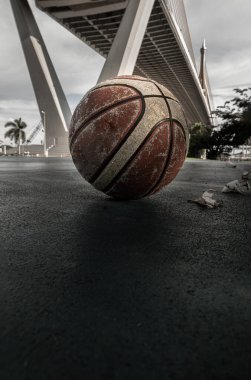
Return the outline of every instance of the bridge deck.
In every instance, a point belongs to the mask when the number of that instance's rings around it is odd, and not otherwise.
[[[145,76],[155,80],[169,88],[181,102],[185,110],[189,123],[193,123],[199,121],[209,124],[210,122],[209,116],[210,112],[199,83],[193,61],[191,47],[187,47],[179,27],[171,13],[165,0],[156,0],[149,21],[136,64],[134,74]],[[36,3],[39,8],[44,11],[103,56],[107,57],[113,41],[123,16],[127,1],[112,1],[92,2],[85,0],[37,0]]]

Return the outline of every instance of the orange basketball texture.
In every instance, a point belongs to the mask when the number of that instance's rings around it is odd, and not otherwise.
[[[136,76],[121,76],[100,83],[89,91],[80,102],[75,111],[72,118],[69,135],[70,149],[74,164],[82,176],[96,188],[115,198],[124,199],[135,199],[154,194],[174,179],[182,165],[186,155],[188,143],[188,130],[184,113],[178,101],[171,92],[157,82]]]

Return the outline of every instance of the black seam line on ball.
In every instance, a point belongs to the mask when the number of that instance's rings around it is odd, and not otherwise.
[[[158,96],[164,98],[165,102],[166,102],[167,99],[173,100],[175,102],[180,106],[181,111],[183,114],[184,119],[186,123],[186,125],[188,125],[187,118],[183,109],[183,108],[178,100],[171,97],[166,96],[161,89],[157,84],[157,83],[152,80],[149,80],[149,82],[153,83],[158,89],[161,93],[161,94],[163,94]],[[186,132],[183,125],[182,125],[178,119],[172,117],[172,120],[178,123],[182,129],[185,139],[186,141]],[[169,104],[167,104],[167,105],[169,112],[171,112]]]
[[[186,146],[186,152],[185,157],[187,156],[189,148],[189,140],[188,123],[187,118],[185,113],[183,109],[183,107],[181,107],[182,112],[185,120],[187,129],[185,130],[184,126],[182,124],[181,127],[184,134]]]
[[[164,99],[162,100],[168,99],[172,100],[178,103],[177,101],[170,97],[163,95],[159,94],[161,95],[152,95],[148,94],[150,95],[143,95],[144,98],[149,98],[154,97]]]
[[[173,147],[173,121],[171,109],[165,97],[163,92],[159,86],[155,83],[154,82],[155,85],[163,96],[164,99],[168,110],[169,111],[170,119],[169,132],[170,130],[170,143],[168,153],[161,173],[158,179],[154,184],[143,196],[145,196],[149,195],[159,186],[163,179],[171,159]]]
[[[129,80],[133,80],[137,81],[138,80],[144,82],[149,82],[155,85],[159,91],[160,93],[160,95],[143,95],[141,91],[140,91],[135,87],[127,84],[121,83],[115,83],[105,84],[97,88],[98,89],[106,87],[115,86],[122,86],[127,87],[133,89],[139,94],[145,97],[158,97],[166,99],[170,99],[176,102],[176,103],[180,103],[179,102],[178,100],[168,96],[164,95],[164,94],[155,81],[152,80],[147,78],[145,79],[139,79],[135,78],[129,79],[131,78],[127,78],[113,77],[115,78],[111,78],[111,80],[117,79],[118,81],[119,79],[124,80],[128,79]],[[92,90],[95,91],[96,87]]]
[[[175,122],[181,129],[183,136],[185,140],[186,143],[186,134],[185,130],[183,126],[178,119],[174,118],[172,118],[173,122]]]
[[[160,93],[159,95],[145,95],[138,89],[132,85],[130,85],[122,83],[115,83],[105,84],[96,88],[95,88],[89,92],[93,92],[96,90],[103,88],[115,86],[120,87],[118,86],[125,87],[126,87],[134,90],[139,96],[148,97],[159,97],[163,98],[170,99],[178,103],[179,103],[178,100],[168,96],[164,95],[163,93],[153,80],[142,80],[140,81],[146,82],[144,81],[149,82],[155,85],[158,89]],[[125,79],[125,80],[128,78],[121,78],[122,80]],[[135,80],[137,80],[136,78]]]
[[[135,91],[140,97],[143,96],[144,98],[155,97],[159,98],[170,99],[178,103],[179,103],[177,100],[171,97],[164,95],[163,93],[156,84],[156,83],[150,80],[143,80],[149,82],[155,85],[158,89],[161,94],[157,95],[158,94],[152,95],[154,94],[145,95],[135,87],[134,86],[122,83],[115,83],[105,84],[96,88],[95,88],[89,92],[93,92],[96,90],[103,88],[115,86],[119,87],[126,87],[131,89]],[[128,78],[123,78],[126,79]],[[121,79],[123,79],[122,77]],[[143,81],[142,79],[141,81]]]
[[[171,99],[174,100],[174,99],[170,97],[170,98],[165,96],[163,92],[159,86],[154,82],[152,82],[156,87],[159,91],[161,95],[160,95],[164,100],[166,104],[168,111],[169,111],[170,119],[172,119],[172,113],[169,105],[167,101],[167,99]]]
[[[139,96],[143,95],[137,88],[131,85],[126,84],[122,83],[108,83],[110,84],[106,84],[96,87],[95,87],[90,91],[93,92],[101,88],[111,87],[115,86],[119,87],[117,86],[125,87],[135,90],[135,91]]]
[[[107,107],[101,110],[93,115],[89,118],[81,125],[73,136],[69,144],[71,149],[73,144],[81,132],[84,130],[88,123],[89,123],[101,116],[102,116],[102,114],[113,109],[114,108],[123,104],[127,102],[133,101],[138,99],[151,98],[151,97],[164,98],[160,95],[145,95],[145,96],[140,93],[138,94],[140,95],[129,98],[126,98]],[[171,98],[170,98],[170,99],[174,100]]]
[[[129,88],[135,91],[138,95],[132,96],[134,97],[124,99],[107,107],[107,108],[101,110],[94,115],[87,119],[78,129],[69,142],[70,150],[71,150],[73,144],[79,135],[86,126],[86,124],[94,120],[100,116],[102,115],[102,113],[110,110],[115,107],[120,105],[128,101],[137,99],[144,97],[148,98],[149,97],[154,97],[163,98],[163,96],[159,95],[143,95],[141,91],[140,91],[135,87],[127,84],[121,83],[111,83],[109,84],[105,84],[93,89],[94,90],[90,90],[90,92],[94,92],[99,89],[109,87],[115,86],[116,87],[124,87]],[[155,82],[154,82],[150,80],[146,80],[149,82],[154,84],[162,94],[163,94],[158,87]],[[170,100],[176,101],[176,100],[170,97],[166,97],[168,99],[172,99]],[[81,104],[81,101],[85,98],[82,98],[80,102]],[[164,98],[165,99],[165,95]]]
[[[123,104],[128,102],[128,103],[132,101],[141,99],[143,98],[139,95],[133,97],[124,99],[109,106],[99,111],[93,115],[89,118],[81,125],[73,136],[70,143],[70,149],[79,135],[85,128],[89,123],[98,118],[103,114],[110,111],[118,106],[123,105]]]
[[[163,98],[166,99],[170,99],[176,102],[176,103],[180,103],[179,102],[178,100],[171,97],[169,97],[165,95],[164,95],[163,91],[159,88],[158,84],[154,81],[149,79],[148,81],[151,83],[153,83],[158,89],[162,95]]]
[[[172,135],[172,144],[170,144],[170,150],[165,164],[162,172],[160,176],[155,185],[146,193],[143,196],[151,195],[159,185],[163,179],[165,175],[167,169],[169,165],[172,154],[173,148],[173,135],[172,130],[174,125],[173,123],[177,123],[176,124],[181,130],[185,142],[186,144],[186,137],[185,133],[181,124],[178,120],[172,118],[172,126],[170,124],[170,135]]]
[[[96,87],[90,90],[90,94],[101,88],[110,87],[114,86],[119,87],[119,86],[129,88],[134,90],[138,95],[134,95],[134,96],[130,98],[130,97],[124,99],[109,106],[108,107],[101,110],[86,120],[78,129],[71,139],[69,143],[71,149],[73,143],[76,139],[87,123],[94,120],[98,117],[104,112],[111,109],[116,106],[122,104],[127,101],[133,99],[133,100],[141,98],[143,96],[141,92],[139,90],[132,86],[126,84],[122,84],[117,83],[113,84],[109,84],[103,85],[97,88]],[[85,97],[85,96],[81,99],[80,104]]]
[[[144,194],[142,195],[145,196],[150,195],[159,185],[163,179],[166,172],[166,170],[170,162],[172,154],[173,146],[173,122],[171,109],[162,91],[156,83],[154,83],[155,85],[163,96],[164,99],[168,110],[169,111],[170,119],[169,132],[170,130],[170,143],[168,153],[163,168],[159,177],[155,182],[151,188]]]
[[[162,169],[160,172],[160,174],[154,184],[141,196],[144,197],[151,194],[161,182],[163,178],[170,161],[171,157],[171,150],[173,145],[171,144],[172,138],[173,140],[172,133],[172,120],[170,120],[170,123],[168,127],[170,135],[170,144],[168,153]],[[167,145],[168,143],[168,138],[167,140]]]
[[[187,130],[188,128],[188,123],[186,115],[183,109],[183,107],[181,107],[181,110],[183,114],[186,124]],[[185,140],[187,140],[187,134],[185,130],[183,125],[181,125],[183,131],[185,135]]]
[[[113,79],[119,79],[124,80],[122,79],[127,80],[125,79],[131,80],[135,80],[144,82],[145,81],[149,82],[150,81],[149,79],[145,77],[145,80],[144,77],[141,77],[137,75],[132,75],[133,78],[131,78],[128,74],[128,76],[126,75],[124,76],[119,76],[111,78]]]
[[[139,91],[139,95],[130,98],[126,98],[111,105],[101,110],[93,115],[89,118],[81,125],[73,136],[70,142],[70,151],[71,149],[73,144],[76,140],[80,133],[84,130],[87,125],[88,124],[99,117],[104,113],[108,111],[108,112],[114,108],[128,102],[128,103],[132,101],[140,99],[142,100],[146,98],[155,98],[153,97],[159,98],[163,98],[163,96],[161,95],[142,95]],[[109,85],[105,86],[102,87],[108,87],[111,85],[107,86]],[[168,98],[166,99],[170,99],[174,100],[172,98]]]
[[[122,80],[125,79],[124,80],[128,79],[129,80],[133,80],[145,82],[149,82],[155,85],[158,89],[161,94],[159,95],[144,95],[137,89],[133,86],[128,85],[124,84],[115,84],[118,85],[126,86],[132,88],[139,93],[141,93],[144,98],[152,97],[156,97],[161,98],[173,100],[175,102],[179,104],[179,102],[178,100],[173,98],[169,96],[164,95],[164,94],[155,81],[152,80],[147,78],[146,79],[142,79],[132,78],[133,79],[127,78],[121,78]],[[98,88],[100,88],[108,86],[108,87],[112,85],[110,83],[109,85],[105,85],[101,87]],[[120,79],[119,77],[115,77],[115,78]]]
[[[103,191],[106,192],[110,190],[114,185],[116,183],[117,179],[121,177],[127,169],[138,153],[147,142],[152,135],[156,130],[156,129],[160,127],[160,123],[161,124],[164,122],[170,122],[169,118],[165,118],[165,119],[160,120],[152,129],[145,138],[133,154],[117,174],[112,180]]]
[[[132,125],[130,129],[125,135],[120,142],[116,145],[105,159],[97,170],[91,177],[88,181],[88,182],[93,183],[98,177],[114,157],[131,134],[140,122],[142,119],[145,113],[145,109],[146,107],[144,98],[142,95],[141,99],[142,103],[142,107],[139,115]]]

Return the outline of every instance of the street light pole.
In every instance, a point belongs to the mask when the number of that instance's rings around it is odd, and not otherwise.
[[[21,130],[19,127],[19,133],[18,148],[18,154],[20,157],[21,153]]]
[[[47,157],[48,157],[48,152],[46,148],[46,115],[45,111],[41,110],[41,114],[43,115],[43,119],[44,133],[44,156]]]

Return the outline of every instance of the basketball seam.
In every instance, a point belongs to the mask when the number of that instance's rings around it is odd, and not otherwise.
[[[156,130],[158,128],[159,128],[161,123],[170,121],[169,118],[166,118],[161,120],[157,123],[155,125],[147,135],[140,145],[139,146],[134,153],[121,169],[108,185],[106,187],[103,191],[106,192],[108,191],[115,185],[117,180],[122,176],[127,169],[129,165],[133,162],[134,158],[136,157],[138,153],[147,142],[152,135]],[[140,197],[142,197],[141,194]]]
[[[159,90],[160,94],[161,95],[143,95],[141,91],[139,91],[136,87],[129,85],[125,83],[111,83],[102,85],[98,87],[96,87],[92,90],[90,92],[107,87],[116,86],[126,87],[131,89],[135,91],[138,95],[137,97],[136,95],[131,98],[127,98],[113,104],[99,111],[88,119],[80,126],[76,132],[72,137],[69,142],[70,150],[71,150],[73,144],[76,139],[86,125],[88,123],[94,120],[100,116],[101,116],[103,112],[109,111],[115,107],[120,105],[127,101],[134,100],[144,97],[145,98],[151,97],[164,98],[164,99],[167,105],[166,99],[170,99],[176,102],[177,102],[177,100],[171,97],[165,96],[161,90],[154,81],[146,79],[141,81],[146,81],[151,83],[155,85],[155,87]],[[137,80],[136,78],[133,80]],[[168,110],[169,108],[167,104]]]
[[[112,108],[117,106],[118,105],[123,104],[123,102],[127,102],[130,98],[130,100],[133,99],[133,100],[138,99],[142,96],[142,93],[136,88],[132,86],[125,84],[116,83],[114,84],[109,84],[98,87],[93,88],[89,93],[92,93],[101,88],[107,87],[116,86],[126,87],[131,89],[135,91],[138,95],[134,95],[132,98],[128,97],[109,106],[107,107],[109,108],[104,108],[99,111],[92,116],[83,123],[84,124],[80,126],[69,142],[70,147],[70,149],[73,143],[73,141],[77,138],[74,136],[78,135],[79,130],[83,128],[85,125],[87,123],[100,116],[99,114],[103,114],[101,113],[104,112],[108,109],[109,110]],[[80,100],[79,106],[81,103],[84,99],[84,97]]]
[[[144,115],[146,106],[144,98],[143,97],[141,98],[142,102],[142,106],[141,111],[139,115],[132,125],[128,132],[125,135],[119,142],[112,150],[99,167],[89,180],[90,183],[96,182],[95,181],[105,168],[114,157],[115,155],[123,145],[128,138],[137,126],[142,119]]]
[[[152,192],[150,192],[145,195],[153,195],[158,187],[162,182],[166,172],[166,168],[167,169],[171,158],[172,158],[173,151],[174,150],[170,149],[170,159],[168,160],[168,164],[166,166],[165,170],[163,172],[162,176],[160,177],[160,181],[156,184],[151,191]],[[184,137],[185,141],[186,141],[185,137],[184,136],[183,129],[181,128],[181,124],[179,123],[176,125],[181,129],[183,137]],[[185,153],[184,160],[186,156],[186,155]],[[175,177],[177,174],[176,172],[176,174]],[[172,145],[173,147],[173,144]]]
[[[92,92],[98,89],[113,86],[124,86],[133,89],[139,94],[146,97],[156,96],[157,97],[165,97],[179,103],[178,100],[171,97],[169,97],[163,94],[163,93],[154,81],[150,80],[139,80],[149,82],[155,85],[159,91],[160,93],[160,95],[143,95],[143,93],[135,87],[127,84],[125,83],[111,83],[102,85],[98,87],[94,88]],[[128,78],[124,78],[125,81]],[[137,80],[139,79],[135,79],[133,80]],[[122,78],[121,78],[122,80],[124,79]],[[116,79],[118,78],[113,78]],[[130,80],[129,77],[128,79]],[[112,78],[111,79],[112,81]]]
[[[168,99],[175,101],[173,98],[163,95],[142,95],[144,98],[157,97],[157,98]]]
[[[128,102],[141,99],[142,100],[148,98],[155,98],[153,97],[164,99],[167,104],[166,99],[169,99],[174,100],[173,98],[169,98],[161,95],[143,95],[140,91],[139,93],[140,95],[129,98],[126,98],[109,106],[105,107],[107,108],[102,109],[93,115],[89,118],[80,126],[71,139],[69,144],[71,149],[75,141],[80,134],[85,128],[88,124],[96,119],[101,116],[108,111],[108,112],[114,108]]]
[[[178,100],[171,97],[169,97],[165,95],[164,94],[162,90],[161,90],[156,82],[152,80],[148,80],[149,82],[154,84],[162,95],[163,98],[171,99],[172,100],[179,104],[179,101]]]
[[[166,158],[165,163],[161,172],[157,180],[149,190],[143,194],[143,197],[148,195],[152,193],[159,185],[163,179],[164,175],[169,164],[171,158],[171,154],[173,146],[173,127],[172,114],[171,109],[162,91],[157,85],[157,84],[153,82],[163,96],[165,102],[170,116],[170,124],[169,128],[170,132],[170,141],[168,153]]]
[[[168,96],[164,95],[163,93],[158,86],[156,82],[152,80],[147,78],[145,80],[144,78],[142,79],[136,75],[132,75],[132,77],[136,77],[134,78],[120,76],[111,78],[111,80],[116,79],[127,80],[125,79],[132,80],[136,80],[144,82],[149,82],[155,85],[158,89],[162,95],[158,95],[157,97],[164,97],[168,99],[170,99],[174,101],[179,104],[179,102],[178,100]],[[97,88],[101,88],[106,86],[110,86],[112,84],[108,84],[100,87]],[[140,92],[139,90],[135,88],[135,90],[138,90]],[[133,85],[132,87],[134,88]],[[153,95],[148,95],[151,96]]]
[[[170,143],[168,155],[164,166],[159,178],[155,183],[150,190],[143,194],[143,197],[149,195],[153,194],[158,187],[161,183],[164,177],[169,164],[172,156],[173,144],[173,121],[176,121],[176,119],[173,119],[171,109],[161,89],[155,82],[152,82],[159,90],[163,96],[164,99],[171,116],[170,131]],[[186,137],[184,129],[180,122],[178,122],[178,124],[181,128],[185,142],[186,144]]]
[[[173,122],[175,122],[178,126],[179,124],[180,129],[181,128],[184,139],[186,140],[186,134],[184,129],[183,126],[178,119],[174,118],[172,118]]]
[[[121,79],[136,80],[143,81],[152,82],[152,81],[146,78],[147,79],[145,79],[141,77],[136,75],[126,76],[127,75],[123,76],[124,75],[120,76],[117,76],[110,79]]]
[[[173,121],[174,121],[179,124],[181,128],[184,135],[186,141],[186,132],[184,127],[181,123],[180,120],[175,117],[172,117]],[[183,114],[184,119],[187,125],[187,118],[186,120],[185,114],[181,106],[181,110]],[[173,100],[172,98],[171,100]]]
[[[85,128],[88,124],[101,116],[108,111],[108,112],[114,108],[123,104],[126,103],[137,100],[142,99],[140,95],[138,95],[133,97],[124,99],[109,106],[103,109],[102,109],[93,115],[89,118],[81,125],[73,136],[70,142],[70,149],[79,135]]]
[[[172,100],[178,104],[180,105],[179,101],[178,100],[171,97],[169,97],[165,95],[164,94],[155,81],[151,80],[147,80],[150,82],[154,84],[158,89],[161,92],[162,96],[165,100],[165,102],[167,98],[168,99]],[[183,126],[180,122],[180,121],[175,118],[173,118],[173,120],[179,123],[183,131],[183,133],[186,141],[186,131],[185,131]],[[187,119],[185,113],[183,109],[184,108],[180,106],[181,110],[183,114],[184,119],[186,123],[187,126],[188,124]],[[168,109],[170,109],[169,106],[168,104]],[[160,96],[161,98],[161,95]]]

